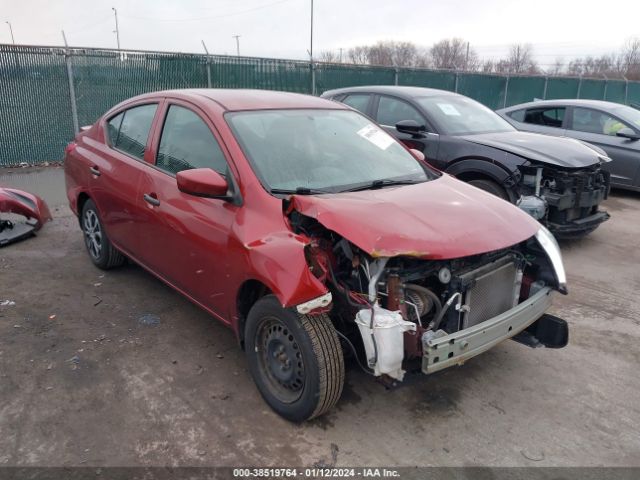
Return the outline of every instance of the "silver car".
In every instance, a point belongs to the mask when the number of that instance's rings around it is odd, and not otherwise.
[[[611,174],[611,186],[640,191],[640,110],[616,103],[592,100],[559,99],[529,102],[496,111],[519,130],[575,138],[601,147],[612,160],[604,166]]]

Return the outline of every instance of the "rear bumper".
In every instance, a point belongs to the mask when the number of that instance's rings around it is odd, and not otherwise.
[[[531,297],[510,310],[474,326],[454,333],[428,339],[424,338],[422,344],[423,349],[422,366],[423,373],[428,374],[456,365],[462,364],[466,361],[486,351],[501,342],[514,336],[524,330],[541,317],[551,305],[551,295],[552,291],[549,287],[545,287]]]

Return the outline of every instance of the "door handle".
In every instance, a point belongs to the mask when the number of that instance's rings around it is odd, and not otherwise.
[[[92,166],[91,168],[90,166],[90,171],[93,175],[97,176],[100,176],[101,174],[100,169],[99,171],[98,167]]]
[[[143,197],[144,200],[148,203],[154,206],[159,206],[160,204],[160,200],[148,194],[144,194]]]

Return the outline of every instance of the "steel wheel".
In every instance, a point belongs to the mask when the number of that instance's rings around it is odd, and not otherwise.
[[[85,241],[88,251],[93,259],[98,260],[101,256],[103,244],[102,241],[102,232],[99,220],[94,210],[86,210],[83,220],[83,229],[85,236]]]
[[[273,395],[277,397],[282,403],[292,403],[299,399],[304,389],[305,370],[302,355],[294,337],[284,324],[273,316],[264,320],[258,331],[258,344],[262,346],[259,357],[259,367],[268,380],[268,385]]]

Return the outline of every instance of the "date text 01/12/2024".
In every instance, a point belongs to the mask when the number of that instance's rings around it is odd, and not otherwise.
[[[353,478],[357,477],[368,478],[398,478],[400,475],[397,470],[384,468],[327,468],[315,467],[302,469],[290,468],[262,468],[240,469],[233,469],[233,476],[236,478]]]

